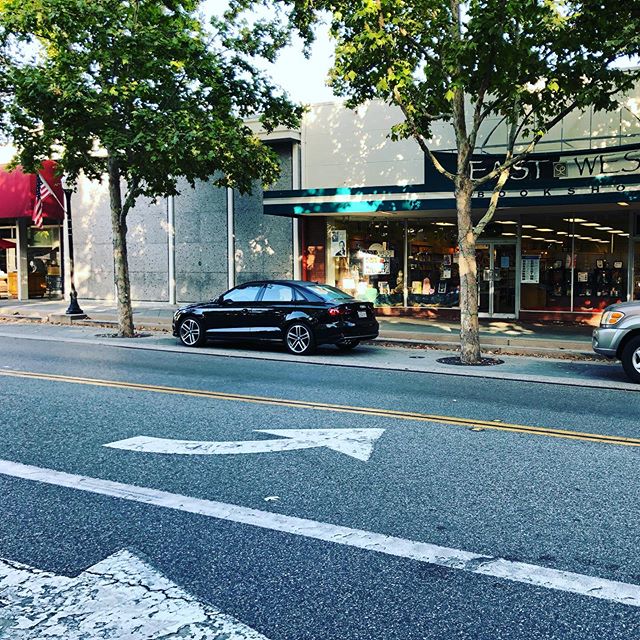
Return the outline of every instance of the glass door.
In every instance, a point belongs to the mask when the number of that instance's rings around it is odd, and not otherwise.
[[[478,297],[479,313],[483,315],[489,315],[491,312],[491,300],[492,294],[491,287],[492,253],[491,245],[486,243],[476,245],[476,254],[478,281]]]
[[[479,292],[479,313],[486,317],[497,317],[510,318],[515,317],[516,307],[516,244],[512,242],[496,241],[491,240],[477,245],[478,284]]]
[[[494,277],[493,304],[492,315],[513,317],[515,316],[516,280],[516,245],[511,243],[509,244],[493,244],[493,254],[494,262],[493,267]]]

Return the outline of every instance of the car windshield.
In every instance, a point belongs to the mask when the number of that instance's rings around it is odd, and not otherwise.
[[[313,284],[315,285],[307,285],[306,288],[310,291],[324,300],[328,301],[343,300],[349,300],[353,299],[353,297],[337,288],[327,285]]]

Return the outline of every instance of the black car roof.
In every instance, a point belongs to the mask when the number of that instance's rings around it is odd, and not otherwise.
[[[236,286],[240,287],[250,285],[276,284],[293,285],[302,286],[317,285],[318,283],[313,281],[291,280],[284,280],[279,279],[277,280],[262,280],[246,282]]]

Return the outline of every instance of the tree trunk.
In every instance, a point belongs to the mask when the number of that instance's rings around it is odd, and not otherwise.
[[[122,337],[134,337],[134,330],[130,291],[130,285],[126,239],[127,231],[126,218],[122,210],[122,200],[120,180],[121,176],[117,161],[109,156],[108,163],[109,186],[114,258],[115,280],[117,291],[118,322],[119,326],[118,335]]]
[[[481,356],[479,336],[477,264],[476,257],[476,244],[471,216],[471,204],[473,188],[470,180],[462,178],[459,182],[456,189],[456,201],[458,221],[458,241],[460,252],[459,260],[460,280],[460,309],[461,331],[461,359],[464,364],[478,364],[481,360]]]

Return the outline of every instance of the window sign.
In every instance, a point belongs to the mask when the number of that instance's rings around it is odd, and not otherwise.
[[[363,275],[376,275],[387,274],[389,273],[388,268],[389,263],[386,259],[374,254],[362,252],[361,255],[363,262]]]
[[[332,257],[346,257],[347,253],[346,247],[347,239],[347,234],[346,230],[337,230],[335,229],[331,231],[330,240],[331,238],[331,247],[330,249]]]
[[[534,256],[522,256],[522,266],[521,283],[526,284],[538,284],[540,281],[540,258],[539,254]]]

